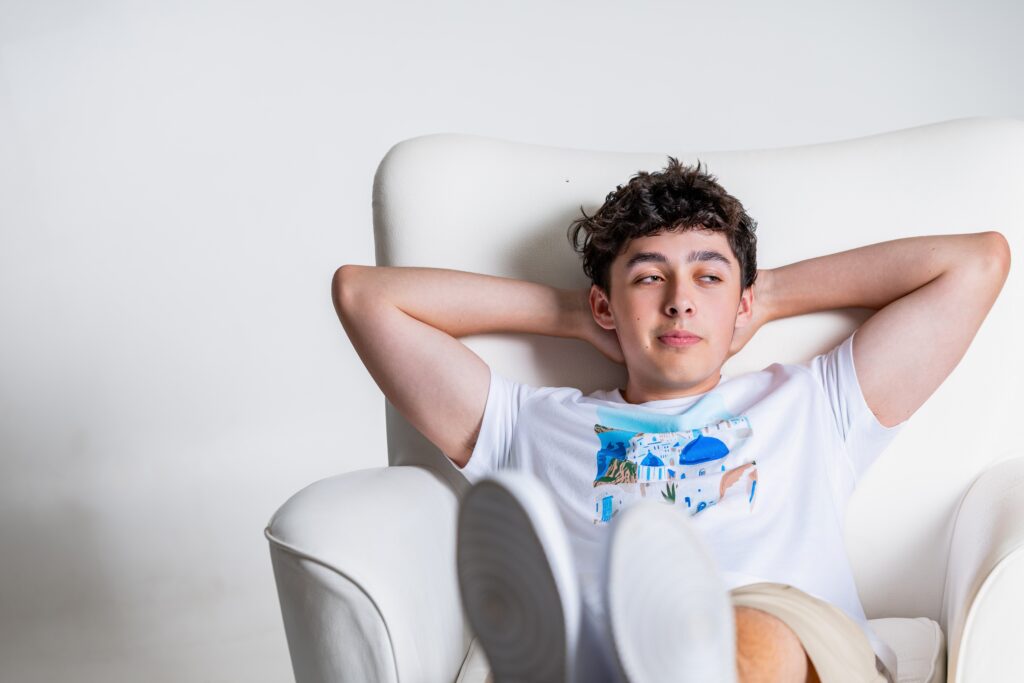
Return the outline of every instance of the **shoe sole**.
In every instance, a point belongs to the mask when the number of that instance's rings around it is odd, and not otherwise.
[[[613,535],[607,551],[604,583],[608,612],[608,626],[621,673],[627,680],[648,683],[678,683],[685,681],[732,683],[736,680],[735,663],[735,628],[731,604],[715,563],[686,520],[678,511],[659,503],[642,502],[621,513],[611,531]]]
[[[574,656],[578,635],[579,595],[572,566],[568,538],[554,502],[539,483],[520,473],[501,472],[476,484],[464,496],[459,512],[457,558],[460,593],[470,622],[487,657],[496,682],[564,683],[572,680]]]

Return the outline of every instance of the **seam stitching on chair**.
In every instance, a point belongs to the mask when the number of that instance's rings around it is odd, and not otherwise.
[[[991,466],[981,471],[973,480],[958,502],[950,536],[946,554],[947,564],[942,592],[942,602],[940,608],[940,618],[944,616],[946,609],[947,592],[951,564],[950,556],[965,502],[983,477],[995,467]],[[951,628],[951,624],[947,624],[947,630]]]
[[[455,683],[461,683],[464,670],[474,652],[474,648],[479,646],[475,637],[471,640],[469,648],[460,665],[458,674]]]
[[[969,627],[972,626],[977,607],[979,603],[979,599],[986,590],[994,577],[1008,561],[1016,555],[1020,554],[1024,554],[1024,545],[1011,551],[993,565],[992,570],[988,573],[975,594],[964,620],[964,626],[959,640],[963,643],[963,635],[969,631]],[[962,661],[962,647],[957,653],[961,655],[957,661]],[[950,675],[947,669],[947,678]],[[947,649],[948,647],[948,637],[947,639]]]
[[[272,543],[296,556],[318,564],[336,573],[347,580],[365,595],[377,612],[379,616],[387,634],[392,656],[392,662],[395,673],[395,680],[401,683],[394,640],[387,622],[380,607],[363,585],[338,568],[318,558],[312,556],[284,542],[273,535],[268,526],[264,531],[265,537]]]

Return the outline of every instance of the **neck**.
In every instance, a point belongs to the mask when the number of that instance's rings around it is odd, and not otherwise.
[[[721,373],[716,371],[713,375],[693,385],[672,386],[658,385],[646,385],[641,382],[635,381],[631,375],[628,380],[626,389],[620,392],[627,403],[634,404],[642,404],[650,401],[680,398],[702,394],[714,389],[721,382]]]

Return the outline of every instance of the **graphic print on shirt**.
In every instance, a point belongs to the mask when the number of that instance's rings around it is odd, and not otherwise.
[[[729,414],[719,394],[712,393],[706,395],[680,416],[607,408],[598,408],[599,423],[593,427],[599,442],[596,460],[594,524],[608,523],[629,501],[650,497],[684,508],[694,516],[725,501],[753,508],[757,484],[756,460],[743,457],[743,446],[753,434],[748,417]]]

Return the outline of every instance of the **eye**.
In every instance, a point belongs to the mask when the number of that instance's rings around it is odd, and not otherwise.
[[[701,278],[699,279],[710,278],[715,282],[721,282],[722,280],[718,276],[712,275],[704,275],[706,276],[701,276]]]
[[[649,275],[641,278],[636,281],[638,283],[645,283],[649,278],[653,278],[662,279],[661,276],[657,275]]]

